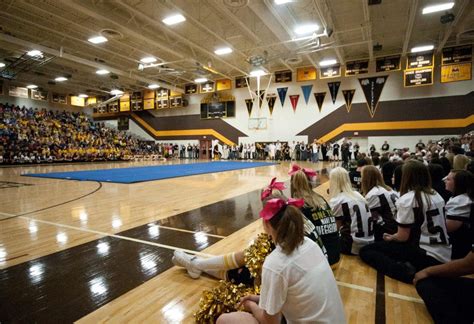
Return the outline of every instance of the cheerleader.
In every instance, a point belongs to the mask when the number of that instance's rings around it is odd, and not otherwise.
[[[394,234],[397,230],[397,225],[394,218],[396,214],[396,202],[398,199],[398,195],[388,186],[384,183],[381,172],[374,166],[369,165],[362,168],[362,181],[361,185],[362,193],[366,199],[374,222],[374,235],[375,241],[381,241],[384,233]]]
[[[451,250],[447,240],[447,235],[444,217],[444,199],[431,188],[428,168],[421,162],[414,160],[410,160],[403,165],[400,192],[400,198],[397,202],[397,213],[396,220],[398,224],[397,234],[384,234],[382,242],[377,242],[362,248],[359,254],[362,260],[383,274],[406,283],[411,283],[416,272],[428,267],[450,261]]]
[[[353,190],[351,184],[348,173],[343,167],[337,167],[330,172],[330,186],[329,190],[331,198],[329,202],[338,225],[341,237],[341,252],[345,254],[358,254],[361,247],[374,242],[373,229],[373,223],[371,215],[365,199],[361,194]]]

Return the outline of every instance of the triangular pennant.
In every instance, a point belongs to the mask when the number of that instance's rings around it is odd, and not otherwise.
[[[329,85],[328,86],[330,91],[333,104],[335,104],[335,103],[337,96],[338,92],[341,82],[331,82],[327,84]]]
[[[388,77],[388,76],[382,76],[367,78],[359,79],[360,83],[366,99],[368,109],[371,116],[373,118],[377,109],[380,97],[385,84]]]
[[[314,93],[314,96],[318,106],[319,110],[319,112],[321,112],[323,103],[326,95],[326,92],[322,92],[318,93]]]
[[[349,113],[351,109],[353,97],[354,97],[355,89],[351,89],[349,90],[342,90],[343,94],[345,100],[346,108],[348,112]]]
[[[252,111],[253,105],[253,100],[251,99],[245,99],[245,101],[247,108],[249,116],[250,116]]]
[[[289,87],[286,87],[282,88],[277,88],[278,95],[282,106],[283,108],[284,104],[285,101],[288,88]]]
[[[265,90],[261,90],[259,91],[260,93],[256,90],[255,92],[257,97],[258,97],[259,101],[259,108],[261,108],[263,101],[263,100],[265,96]]]
[[[299,99],[299,95],[291,95],[289,96],[291,103],[292,107],[295,113],[297,106],[297,104]]]
[[[267,97],[266,97],[270,113],[270,115],[272,115],[274,107],[275,101],[276,103],[276,95],[267,95]]]
[[[309,99],[313,85],[303,85],[305,86],[301,86],[305,101],[306,104],[308,104]]]

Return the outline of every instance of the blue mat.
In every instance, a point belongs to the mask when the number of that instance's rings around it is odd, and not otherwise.
[[[218,161],[214,162],[196,163],[140,167],[105,169],[85,171],[62,172],[33,174],[22,174],[25,176],[74,180],[97,181],[119,183],[134,183],[194,175],[201,174],[227,171],[264,166],[269,166],[277,163],[254,162]]]

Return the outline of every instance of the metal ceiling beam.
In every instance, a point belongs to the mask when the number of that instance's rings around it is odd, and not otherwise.
[[[326,28],[330,27],[334,30],[335,28],[334,22],[332,18],[332,14],[327,3],[322,0],[313,0],[313,6],[315,10],[320,18],[324,26],[322,27]],[[345,64],[345,56],[343,50],[336,47],[334,50],[338,59],[340,64]],[[337,34],[338,33],[333,32],[333,35],[328,39],[333,39],[336,44],[339,44],[339,40]],[[323,4],[326,9],[324,13],[322,7]]]
[[[461,2],[457,4],[458,9],[455,19],[452,23],[447,26],[445,30],[441,40],[436,49],[436,53],[440,53],[454,30],[460,24],[467,18],[474,7],[474,2],[471,0],[461,0]]]
[[[372,32],[372,28],[370,20],[370,13],[369,9],[368,2],[367,0],[361,0],[362,2],[362,6],[364,15],[365,27],[366,25],[365,31],[365,35],[368,41],[368,45],[369,59],[373,61],[373,47]]]
[[[177,39],[181,42],[190,46],[209,56],[243,74],[247,74],[247,72],[232,64],[226,61],[212,52],[208,50],[202,46],[190,40],[167,27],[139,11],[132,6],[126,3],[121,0],[117,0],[119,1],[115,2],[121,5],[130,11],[136,14],[149,24],[158,28],[165,31]]]
[[[416,16],[418,9],[419,0],[411,0],[410,3],[411,5],[409,9],[409,17],[403,45],[402,52],[402,56],[406,56],[407,53],[410,40],[413,29]]]
[[[94,61],[87,60],[77,56],[62,52],[62,53],[58,50],[54,49],[27,41],[11,36],[4,34],[0,34],[0,40],[10,43],[18,45],[28,49],[34,48],[48,54],[67,60],[97,69],[105,68],[111,72],[117,75],[133,80],[142,82],[146,84],[156,83],[156,80],[153,80],[139,76],[133,74],[133,73],[124,71],[101,64]],[[179,92],[184,92],[184,90],[180,88],[171,86],[166,84],[161,84],[162,87],[173,90]]]

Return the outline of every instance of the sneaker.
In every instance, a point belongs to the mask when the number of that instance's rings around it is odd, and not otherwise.
[[[172,263],[176,266],[178,266],[186,268],[189,276],[194,279],[198,279],[203,271],[201,271],[195,268],[192,261],[197,258],[196,256],[192,256],[180,250],[175,250],[172,259]]]

